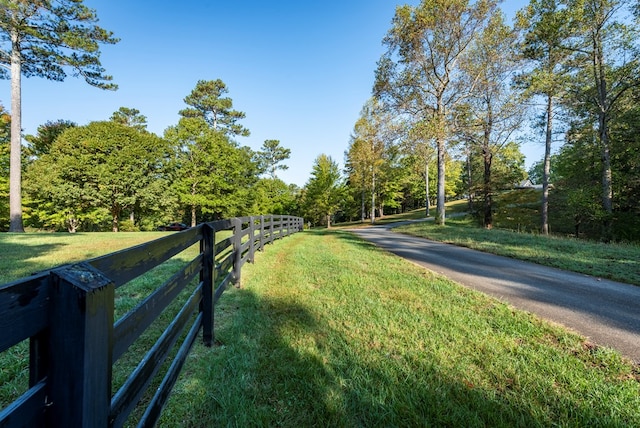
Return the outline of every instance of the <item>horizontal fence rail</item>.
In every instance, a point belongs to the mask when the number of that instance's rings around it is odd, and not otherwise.
[[[0,286],[0,353],[28,341],[29,369],[28,390],[0,411],[0,427],[122,427],[151,385],[158,385],[140,418],[137,426],[155,426],[190,350],[201,330],[204,344],[210,347],[214,341],[214,306],[228,286],[240,283],[242,266],[247,262],[253,262],[256,251],[261,251],[266,244],[303,230],[303,218],[272,215],[229,219],[208,223],[143,244],[93,259],[60,267]],[[130,310],[116,319],[116,295],[126,295],[127,285],[154,269],[168,265],[173,257],[183,255],[195,245],[199,246],[196,255],[158,284]],[[162,333],[147,350],[145,355],[137,356],[137,365],[114,392],[113,367],[161,316],[175,306],[179,306]],[[166,361],[169,366],[159,379],[161,368]]]

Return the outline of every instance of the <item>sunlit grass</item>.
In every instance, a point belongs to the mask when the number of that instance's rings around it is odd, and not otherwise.
[[[640,420],[640,393],[637,370],[614,351],[594,347],[581,337],[460,286],[378,250],[344,231],[300,233],[270,246],[243,273],[243,288],[228,290],[217,310],[217,346],[210,349],[196,345],[160,425],[209,426],[386,426],[629,426]]]
[[[314,231],[297,234],[274,243],[257,255],[255,265],[244,265],[242,289],[229,288],[216,308],[216,346],[206,349],[198,339],[158,426],[427,426],[614,426],[634,426],[640,418],[639,371],[614,351],[593,346],[583,338],[444,279],[380,250],[344,231]],[[79,241],[81,254],[73,255],[74,242],[43,241],[31,247],[44,261],[42,270],[59,260],[56,249],[82,260],[94,247],[108,250],[134,245],[120,234],[103,234],[120,242],[101,242],[102,235],[89,234],[91,243]],[[189,254],[118,290],[118,315],[131,307],[193,254]],[[6,405],[21,387],[10,375],[24,378],[27,349],[18,347],[2,354],[2,384],[0,394]],[[167,324],[162,320],[128,352],[114,370],[114,387],[120,384],[151,341]],[[156,234],[132,234],[142,239],[153,239]],[[19,265],[7,279],[14,279],[22,269]],[[474,236],[461,227],[464,239]],[[505,243],[517,249],[518,240]],[[25,257],[31,257],[25,243]]]
[[[95,233],[30,233],[24,234],[0,233],[0,284],[4,283],[64,264],[84,260],[106,254],[165,236],[167,232],[121,232],[117,233],[107,232],[99,232]]]
[[[488,230],[476,226],[473,220],[467,219],[448,219],[445,226],[438,226],[431,222],[424,222],[397,227],[396,231],[439,241],[467,247],[483,251],[595,276],[640,285],[640,246],[628,244],[607,244],[570,238],[516,232],[496,229]]]

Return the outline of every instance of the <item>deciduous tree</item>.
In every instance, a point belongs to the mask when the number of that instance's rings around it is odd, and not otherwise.
[[[576,30],[570,11],[558,0],[531,0],[529,5],[517,13],[517,27],[525,32],[520,44],[520,50],[523,58],[531,64],[532,68],[518,77],[519,83],[525,90],[525,95],[531,97],[539,95],[545,98],[544,128],[545,132],[545,152],[542,164],[542,173],[540,182],[543,188],[541,207],[541,230],[543,234],[549,234],[549,189],[551,170],[551,153],[554,130],[554,121],[559,105],[559,101],[566,95],[568,88],[569,69],[568,64],[571,57],[573,40]]]
[[[432,122],[437,150],[438,176],[437,207],[436,223],[443,225],[445,221],[445,182],[446,142],[450,135],[447,119],[451,109],[467,96],[474,86],[460,80],[461,61],[477,34],[484,26],[487,19],[496,7],[496,0],[479,0],[472,4],[467,0],[422,0],[418,6],[401,6],[396,9],[391,28],[384,40],[387,51],[378,64],[374,93],[399,111],[421,117]]]
[[[181,203],[189,208],[192,226],[197,225],[199,213],[216,219],[243,214],[250,206],[249,190],[257,179],[257,165],[252,161],[253,153],[247,149],[239,147],[224,133],[214,129],[202,118],[194,117],[192,118],[182,118],[177,125],[169,128],[165,132],[165,138],[171,142],[177,155],[173,189],[177,194]]]
[[[147,201],[168,188],[165,168],[170,156],[170,148],[166,141],[150,133],[142,133],[132,128],[109,121],[105,122],[93,122],[85,126],[70,128],[56,139],[49,152],[34,162],[27,171],[28,190],[49,206],[49,214],[58,220],[63,212],[69,231],[76,231],[83,219],[95,217],[97,209],[108,212],[112,231],[118,232],[120,219],[136,207],[148,205]]]
[[[49,153],[50,149],[57,137],[63,133],[67,129],[78,126],[75,122],[61,119],[56,121],[49,121],[42,125],[38,126],[36,135],[26,135],[25,138],[27,145],[25,152],[28,158],[32,161],[44,155]]]
[[[373,98],[365,103],[355,124],[349,149],[346,154],[346,164],[349,175],[349,182],[356,186],[361,186],[363,212],[364,210],[364,194],[370,195],[370,222],[375,223],[375,212],[377,208],[381,217],[384,212],[383,207],[386,202],[393,202],[394,188],[399,187],[392,178],[393,162],[397,159],[398,151],[393,147],[397,140],[401,130],[390,111],[385,109],[380,101]],[[361,216],[364,220],[364,211]]]
[[[304,200],[304,204],[307,214],[316,222],[323,222],[327,225],[327,229],[331,227],[331,218],[337,211],[340,205],[344,190],[338,165],[331,157],[321,153],[316,159],[312,168],[311,177],[305,187]]]
[[[602,207],[606,215],[603,220],[603,238],[606,242],[612,238],[612,222],[614,191],[612,161],[612,145],[610,127],[613,117],[620,112],[619,107],[625,93],[639,85],[640,60],[637,43],[640,34],[636,26],[629,23],[627,19],[631,14],[631,7],[635,3],[628,0],[567,0],[568,6],[576,17],[575,21],[582,43],[576,50],[576,65],[580,67],[574,90],[579,96],[574,105],[577,111],[588,114],[583,119],[596,124],[601,159],[602,175]],[[580,100],[585,106],[579,105]]]
[[[520,128],[526,109],[522,106],[520,94],[511,86],[513,74],[521,65],[517,60],[517,55],[514,48],[516,39],[514,31],[504,23],[504,19],[501,11],[496,11],[490,18],[487,25],[474,41],[464,62],[464,69],[473,88],[467,100],[466,119],[458,124],[462,129],[457,130],[464,139],[472,144],[471,154],[479,154],[482,159],[482,185],[481,190],[483,205],[483,226],[490,230],[493,226],[493,194],[497,186],[492,177],[494,157],[509,143],[513,144],[512,137],[513,133]]]

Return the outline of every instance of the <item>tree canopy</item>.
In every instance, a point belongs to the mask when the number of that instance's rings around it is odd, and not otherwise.
[[[103,122],[93,122],[85,126],[69,128],[56,139],[49,152],[33,162],[28,171],[29,190],[44,206],[49,205],[56,207],[53,216],[42,216],[41,221],[45,224],[59,223],[62,219],[70,231],[75,231],[83,221],[99,222],[109,217],[112,231],[119,231],[119,222],[123,214],[131,212],[149,203],[152,198],[160,198],[159,193],[165,191],[159,184],[166,173],[167,162],[170,157],[169,146],[165,141],[152,134],[140,132],[132,128],[111,121]],[[66,218],[60,219],[60,213],[64,213]]]
[[[200,79],[190,94],[184,98],[184,102],[190,106],[180,111],[180,115],[184,117],[199,117],[203,119],[215,130],[219,130],[230,135],[243,136],[247,136],[250,134],[248,129],[244,128],[238,121],[245,118],[245,113],[233,109],[233,100],[229,97],[223,97],[223,95],[229,92],[225,83],[219,79],[206,81]]]
[[[288,165],[281,163],[290,158],[291,151],[290,149],[282,147],[279,140],[265,140],[261,148],[257,153],[258,160],[261,170],[264,170],[272,179],[276,179],[276,170],[284,170],[288,169]]]
[[[312,168],[311,177],[306,185],[306,191],[304,195],[304,204],[308,213],[315,223],[325,224],[329,229],[331,226],[331,218],[336,212],[340,206],[344,189],[339,168],[337,162],[325,154],[321,154],[316,159]]]

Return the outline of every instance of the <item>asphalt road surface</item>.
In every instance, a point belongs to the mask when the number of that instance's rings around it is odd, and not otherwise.
[[[495,297],[516,307],[565,326],[588,338],[591,342],[616,349],[640,365],[640,286],[624,284],[490,254],[393,232],[390,225],[351,230],[356,234],[381,248],[449,278],[463,285]]]

